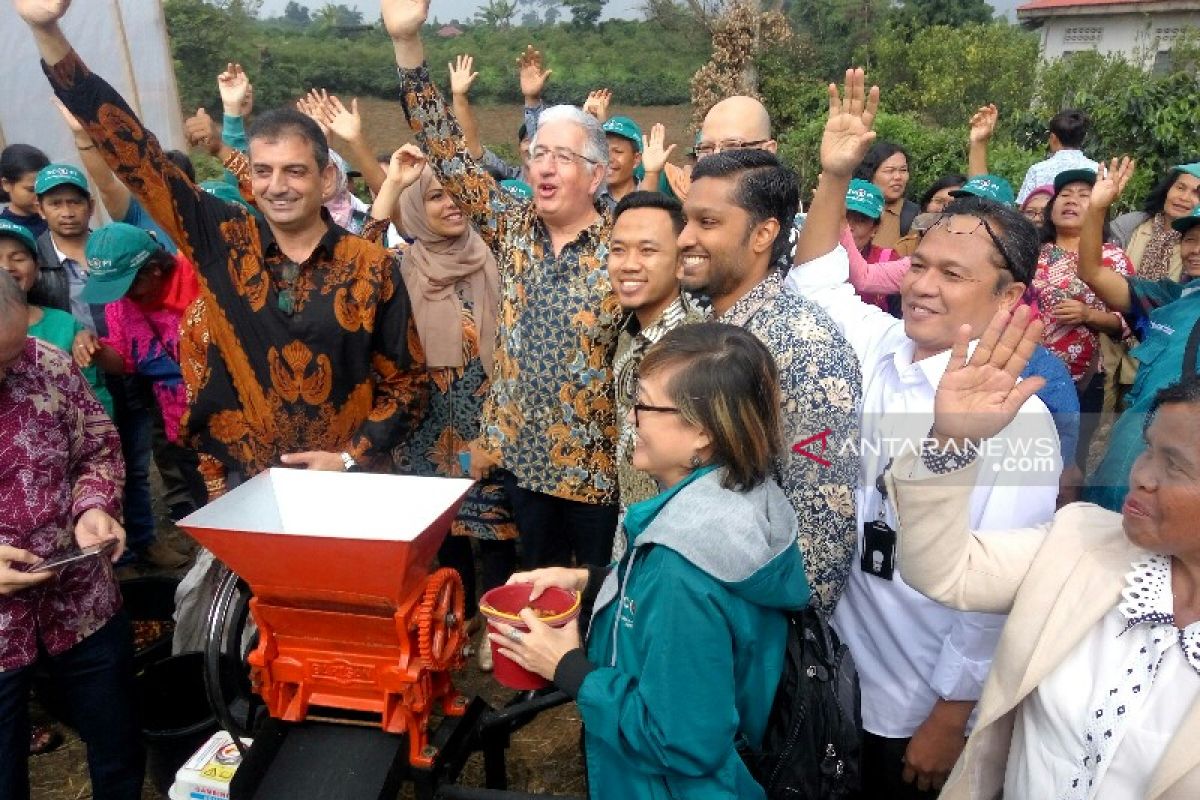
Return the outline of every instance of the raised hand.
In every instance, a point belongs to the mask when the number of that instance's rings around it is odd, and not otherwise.
[[[193,116],[184,121],[184,128],[185,136],[190,147],[202,149],[215,156],[220,150],[221,142],[220,134],[216,130],[213,119],[204,108],[200,107]]]
[[[608,117],[608,108],[610,104],[612,96],[611,90],[607,89],[599,89],[590,92],[582,107],[583,111],[592,115],[601,123],[605,122]]]
[[[672,144],[664,149],[665,137],[665,128],[661,123],[657,123],[652,126],[649,137],[643,135],[642,164],[647,173],[658,173],[662,171],[676,145]]]
[[[254,91],[253,84],[247,81],[246,91],[240,109],[240,116],[244,118],[249,117],[253,109],[254,103]]]
[[[989,104],[978,109],[970,119],[969,128],[969,141],[973,143],[983,143],[989,141],[994,131],[998,116],[998,110],[995,104]]]
[[[427,21],[430,4],[429,0],[381,0],[381,12],[385,29],[393,41],[402,40],[409,40],[419,38],[420,27]]]
[[[527,45],[526,49],[517,59],[521,91],[524,98],[528,101],[535,101],[540,100],[547,80],[553,71],[543,68],[542,54],[531,45]]]
[[[323,134],[328,138],[329,128],[325,121],[324,112],[325,103],[328,98],[328,93],[324,90],[311,89],[308,93],[295,102],[297,110],[309,117],[319,126]]]
[[[840,95],[835,84],[828,85],[829,103],[829,117],[823,134],[820,151],[821,170],[839,177],[849,178],[875,140],[876,134],[872,129],[879,102],[879,89],[874,85],[868,92],[865,88],[865,72],[860,68],[847,70],[844,92]]]
[[[325,124],[330,131],[343,140],[349,142],[354,142],[361,138],[363,125],[361,116],[358,111],[357,98],[352,99],[350,109],[346,108],[337,96],[330,95],[325,97],[321,110],[322,116]]]
[[[240,64],[229,62],[224,71],[218,75],[217,79],[220,95],[225,113],[231,116],[242,116],[242,111],[250,86],[249,80]]]
[[[19,16],[29,25],[33,27],[46,27],[58,22],[65,14],[71,5],[71,0],[13,0],[13,6]]]
[[[459,55],[455,62],[448,64],[450,76],[451,95],[466,96],[469,92],[470,88],[478,76],[478,72],[473,72],[473,57],[469,55]]]
[[[415,145],[406,143],[393,153],[389,162],[386,179],[390,182],[398,184],[402,188],[406,188],[417,181],[427,161],[426,155]]]
[[[977,442],[996,435],[1013,420],[1026,400],[1043,387],[1045,380],[1039,377],[1019,380],[1021,373],[1042,337],[1043,324],[1033,318],[1027,306],[1021,306],[1013,314],[1001,309],[993,318],[968,361],[967,352],[971,336],[970,326],[963,325],[956,336],[949,363],[935,394],[934,435],[940,439],[960,442]]]
[[[1119,159],[1113,157],[1107,165],[1102,162],[1097,166],[1097,178],[1091,193],[1089,209],[1107,210],[1120,195],[1131,178],[1136,168],[1136,162],[1128,157]]]

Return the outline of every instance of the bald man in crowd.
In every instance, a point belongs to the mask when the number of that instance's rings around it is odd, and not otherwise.
[[[768,111],[760,101],[750,96],[738,95],[724,99],[713,106],[705,116],[695,148],[695,155],[698,160],[718,152],[746,149],[760,149],[775,154],[778,144],[771,136],[771,124]],[[668,163],[663,167],[671,189],[681,202],[685,200],[690,186],[690,177],[677,165]]]

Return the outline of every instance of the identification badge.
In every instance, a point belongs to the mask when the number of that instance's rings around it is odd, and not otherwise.
[[[863,572],[890,581],[893,577],[897,533],[885,522],[877,520],[864,523],[862,555],[860,565]]]

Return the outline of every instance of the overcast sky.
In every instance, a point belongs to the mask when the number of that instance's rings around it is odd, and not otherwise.
[[[484,4],[484,0],[438,0],[433,5],[431,15],[444,22],[453,19],[470,19],[477,9]],[[608,0],[605,6],[605,17],[638,18],[642,16],[643,0]],[[340,0],[347,5],[363,11],[366,19],[373,20],[379,18],[379,0]],[[989,0],[993,7],[1011,19],[1015,19],[1013,9],[1025,0]],[[289,0],[264,0],[263,9],[265,15],[272,16],[280,14]],[[313,10],[324,5],[325,0],[298,0]],[[519,11],[518,17],[525,12],[526,7],[522,6]]]

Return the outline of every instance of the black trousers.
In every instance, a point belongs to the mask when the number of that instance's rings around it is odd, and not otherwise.
[[[101,628],[64,653],[52,657],[42,652],[38,663],[45,664],[70,713],[72,723],[87,746],[87,758],[94,800],[137,800],[141,799],[145,762],[136,715],[133,685],[133,655],[132,626],[122,610]],[[30,796],[28,765],[30,723],[28,709],[33,665],[0,673],[0,798],[7,800],[28,800]]]
[[[618,516],[618,506],[583,503],[521,488],[512,473],[504,473],[505,490],[512,506],[521,544],[522,566],[527,569],[549,566],[604,566],[609,565]]]
[[[862,759],[863,788],[860,796],[861,800],[936,800],[940,790],[934,789],[923,791],[917,789],[915,782],[910,784],[903,781],[904,758],[910,739],[891,739],[864,732]]]

